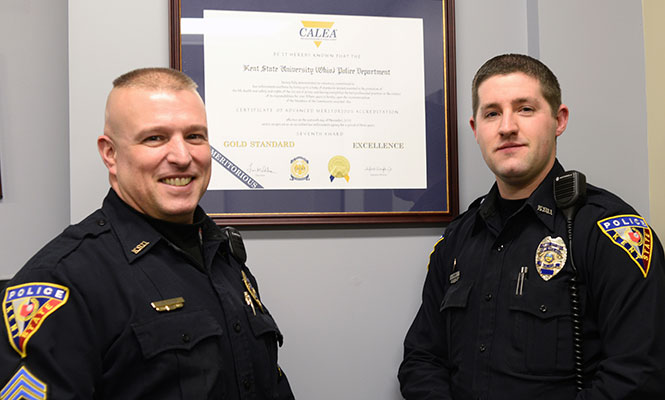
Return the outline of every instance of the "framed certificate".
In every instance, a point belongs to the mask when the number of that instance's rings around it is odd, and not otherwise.
[[[444,223],[458,214],[458,201],[453,1],[429,0],[320,1],[272,0],[170,0],[171,66],[185,72],[196,81],[207,109],[213,167],[211,182],[200,204],[218,224],[240,225],[414,223]]]

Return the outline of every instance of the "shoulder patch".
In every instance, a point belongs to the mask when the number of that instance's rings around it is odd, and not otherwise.
[[[444,240],[445,234],[445,232],[436,242],[433,247],[433,249],[430,253],[428,257],[427,271],[430,267],[431,258],[433,254],[436,250],[437,246]]]
[[[650,228],[644,219],[637,215],[618,215],[600,220],[597,223],[603,233],[616,245],[622,248],[639,267],[645,278],[647,277],[649,271],[652,253],[653,234]]]
[[[26,357],[26,346],[31,337],[37,332],[46,318],[67,302],[69,294],[69,288],[56,284],[41,282],[32,282],[6,288],[2,306],[5,324],[11,345],[22,357]]]
[[[47,399],[47,385],[35,377],[25,366],[21,366],[18,371],[14,374],[9,381],[0,391],[0,400],[43,400]]]

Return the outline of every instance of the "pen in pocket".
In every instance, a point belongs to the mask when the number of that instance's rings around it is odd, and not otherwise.
[[[520,296],[523,294],[523,289],[524,281],[526,277],[528,271],[528,267],[526,266],[522,266],[519,273],[518,272],[517,283],[515,293],[515,295]]]

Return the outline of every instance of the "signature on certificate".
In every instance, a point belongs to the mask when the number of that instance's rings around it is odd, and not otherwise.
[[[248,169],[248,173],[257,175],[258,176],[264,176],[267,174],[274,174],[277,172],[275,172],[268,166],[263,166],[255,167],[253,163],[250,163]]]
[[[391,173],[392,169],[392,167],[379,166],[366,166],[364,170],[371,176],[387,176]]]

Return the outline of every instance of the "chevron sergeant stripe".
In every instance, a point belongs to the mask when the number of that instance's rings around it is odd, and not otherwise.
[[[29,372],[25,366],[22,366],[4,387],[0,391],[0,400],[46,400],[47,385],[42,382]]]

